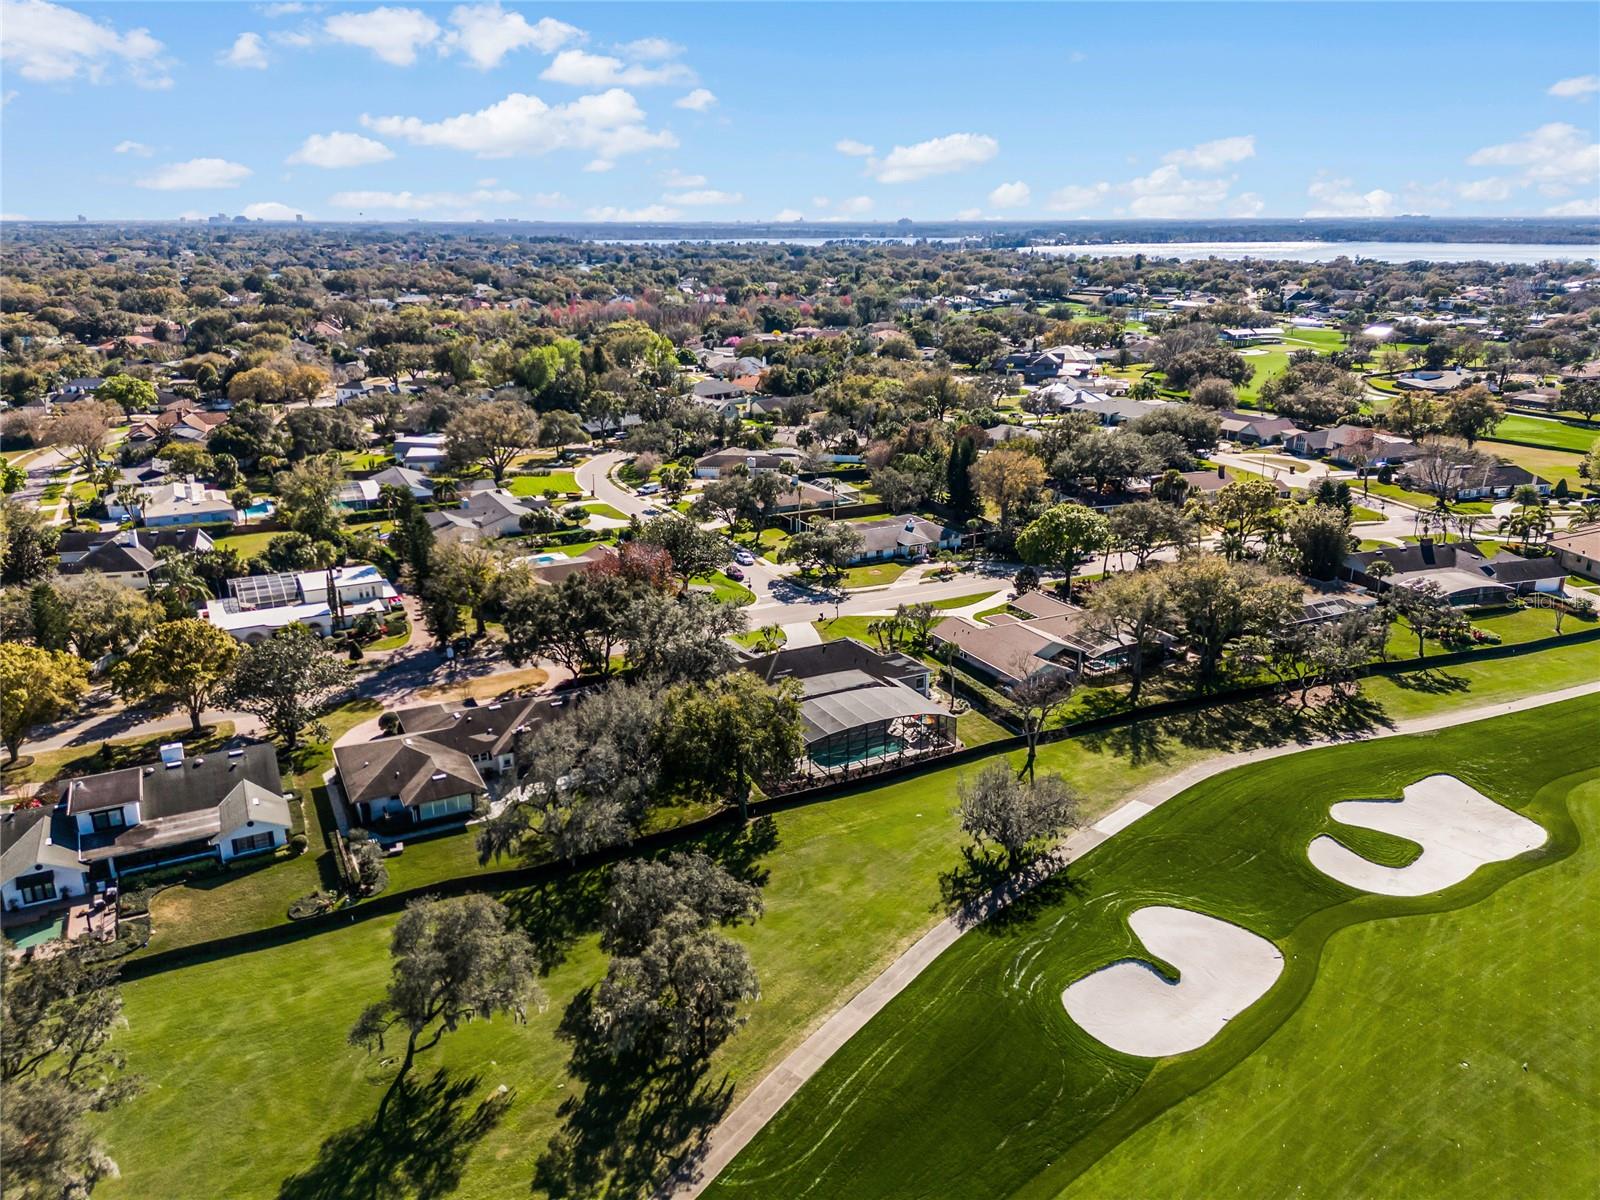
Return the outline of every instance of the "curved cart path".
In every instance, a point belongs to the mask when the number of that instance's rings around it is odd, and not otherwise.
[[[1059,868],[1071,862],[1192,785],[1242,765],[1328,745],[1433,731],[1600,693],[1600,680],[1541,695],[1400,721],[1392,727],[1348,738],[1322,739],[1212,757],[1139,789],[1117,809],[1071,837],[1025,879],[1011,882],[983,900],[940,922],[830,1017],[748,1094],[709,1135],[702,1152],[657,1191],[657,1197],[679,1200],[698,1196],[827,1060],[967,930]]]

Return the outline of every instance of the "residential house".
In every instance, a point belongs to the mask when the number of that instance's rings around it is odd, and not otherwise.
[[[398,711],[391,715],[396,736],[425,740],[466,755],[483,776],[512,776],[518,765],[517,742],[522,735],[563,712],[571,702],[567,697],[518,697],[486,704],[474,702],[432,704]]]
[[[606,567],[620,559],[618,553],[612,546],[603,543],[594,546],[577,556],[570,556],[558,550],[548,550],[516,560],[527,565],[534,579],[549,584],[557,584],[571,575],[586,572],[597,567]]]
[[[1503,550],[1489,559],[1472,543],[1439,543],[1425,537],[1416,544],[1353,553],[1345,560],[1346,574],[1353,581],[1376,592],[1392,587],[1416,588],[1428,583],[1437,584],[1449,604],[1456,607],[1481,607],[1508,603],[1516,595],[1563,592],[1566,570],[1556,559],[1529,559]],[[1369,569],[1378,560],[1388,563],[1393,572],[1385,577],[1374,576]]]
[[[90,868],[78,856],[76,826],[72,819],[56,806],[43,806],[30,809],[0,808],[0,905],[8,915],[48,909],[90,895]]]
[[[737,448],[730,448],[709,453],[696,460],[693,471],[694,477],[702,479],[717,479],[738,473],[740,467],[752,474],[773,471],[791,473],[798,468],[800,456],[797,452],[785,450],[771,451],[754,451]]]
[[[1550,537],[1548,544],[1555,561],[1570,573],[1600,579],[1600,523],[1570,529]]]
[[[848,565],[900,559],[911,561],[920,561],[942,550],[954,550],[960,546],[961,530],[912,515],[853,523],[852,527],[863,537],[863,547]]]
[[[1552,489],[1548,481],[1515,464],[1495,461],[1481,465],[1461,465],[1446,488],[1448,498],[1457,501],[1509,498],[1519,487],[1533,486],[1540,496],[1547,496]],[[1402,481],[1420,490],[1428,492],[1434,491],[1434,486],[1420,476],[1402,475]]]
[[[418,501],[430,501],[433,496],[433,487],[423,472],[399,466],[393,466],[380,471],[369,477],[368,481],[380,487],[391,486],[405,489]]]
[[[145,527],[156,528],[173,526],[230,523],[238,520],[238,513],[225,493],[189,478],[164,483],[145,489],[129,511],[113,500],[107,501],[107,515],[113,520],[139,519]]]
[[[354,821],[362,825],[415,826],[447,821],[466,821],[488,795],[484,779],[468,753],[431,740],[425,735],[401,735],[337,747],[333,750],[340,789]]]
[[[1219,466],[1214,470],[1198,470],[1180,473],[1181,477],[1189,486],[1190,493],[1203,496],[1219,491],[1228,484],[1247,479],[1262,478],[1254,475],[1233,476],[1229,474],[1226,466]],[[1280,499],[1287,499],[1291,494],[1291,487],[1281,479],[1275,477],[1270,479]]]
[[[807,772],[825,775],[869,765],[950,752],[959,747],[955,718],[946,705],[932,696],[931,672],[927,665],[906,655],[876,651],[856,639],[847,638],[811,646],[786,648],[766,655],[744,650],[742,667],[771,684],[792,679],[800,684]]]
[[[393,446],[394,457],[399,466],[429,475],[442,467],[447,459],[446,440],[443,434],[410,434],[396,437]]]
[[[715,379],[707,379],[694,384],[688,397],[691,402],[710,411],[721,419],[732,420],[738,417],[743,403],[748,400],[749,394],[745,389],[732,382]]]
[[[1355,465],[1351,455],[1358,448],[1364,456],[1363,466],[1377,466],[1385,463],[1396,464],[1420,457],[1422,450],[1408,439],[1378,432],[1366,427],[1338,425],[1310,431],[1297,431],[1284,439],[1284,450],[1301,457],[1324,458],[1338,465]]]
[[[473,492],[462,499],[455,509],[441,509],[428,512],[425,517],[438,542],[445,544],[466,544],[503,537],[520,532],[522,518],[550,506],[550,502],[542,498],[520,497],[506,490],[492,487]]]
[[[336,628],[346,628],[365,614],[381,614],[400,604],[398,593],[376,567],[363,563],[323,570],[247,576],[228,581],[228,598],[208,601],[198,615],[242,641],[257,644],[291,624],[303,624],[326,636]],[[330,601],[329,577],[331,573],[337,608]]]
[[[61,789],[58,808],[73,823],[79,860],[116,878],[130,871],[212,856],[223,862],[276,849],[287,843],[293,820],[283,789],[274,746],[257,743],[204,755],[187,756],[180,742],[161,747],[161,761],[70,780]]]
[[[1233,347],[1245,347],[1282,342],[1282,334],[1277,328],[1262,328],[1231,328],[1222,330],[1221,337],[1224,342]]]
[[[1038,384],[1062,378],[1086,374],[1094,368],[1097,361],[1093,352],[1072,345],[1064,345],[1036,351],[1028,350],[1013,352],[1002,359],[1003,370],[1020,374],[1025,384]]]
[[[149,587],[152,573],[158,565],[157,551],[168,547],[186,554],[194,554],[213,549],[213,539],[203,529],[131,529],[93,532],[66,531],[60,535],[57,546],[60,574],[69,575],[97,572],[120,583],[141,590]]]
[[[1039,673],[1102,674],[1125,667],[1133,642],[1129,639],[1100,631],[1088,611],[1044,593],[1030,590],[1015,597],[1010,606],[1023,615],[996,614],[984,625],[956,617],[946,618],[932,630],[931,639],[936,648],[951,647],[957,661],[979,675],[1008,688]],[[1170,637],[1163,633],[1156,639],[1163,647],[1171,642]]]
[[[1246,413],[1234,411],[1219,412],[1221,432],[1224,437],[1246,443],[1263,445],[1280,442],[1300,432],[1291,420],[1262,413]]]

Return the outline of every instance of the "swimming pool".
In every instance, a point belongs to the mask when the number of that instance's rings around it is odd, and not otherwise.
[[[818,766],[828,769],[850,765],[881,756],[897,753],[904,749],[904,739],[891,735],[882,735],[873,738],[864,744],[826,746],[811,754],[812,761]]]
[[[67,915],[63,914],[21,925],[8,926],[4,934],[19,948],[25,949],[58,939],[65,935]]]
[[[549,565],[569,561],[569,557],[565,554],[556,552],[547,552],[531,556],[530,561],[537,565]]]
[[[256,501],[244,509],[240,510],[247,518],[256,519],[262,518],[272,514],[275,510],[275,506],[272,501],[263,499]]]

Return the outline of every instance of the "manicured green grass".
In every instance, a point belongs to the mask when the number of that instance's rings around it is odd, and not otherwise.
[[[1252,402],[1258,399],[1261,388],[1272,379],[1284,373],[1289,365],[1291,350],[1264,348],[1261,353],[1246,356],[1245,360],[1252,368],[1251,378],[1239,389],[1238,394],[1242,401]]]
[[[561,469],[551,471],[543,475],[520,475],[512,477],[507,486],[509,491],[518,496],[538,496],[552,490],[559,495],[581,491],[577,484],[573,471]]]
[[[1406,489],[1397,484],[1381,482],[1377,480],[1370,480],[1369,490],[1372,494],[1395,500],[1421,508],[1433,508],[1436,504],[1436,498],[1430,494]],[[1462,512],[1488,514],[1492,509],[1492,504],[1484,501],[1459,502],[1452,506],[1455,511]]]
[[[584,503],[583,507],[592,515],[619,520],[626,520],[628,515],[606,503],[598,501]]]
[[[1322,354],[1328,354],[1343,348],[1348,340],[1341,331],[1334,329],[1309,328],[1291,325],[1286,325],[1280,328],[1286,344],[1299,343],[1292,348],[1311,348]]]
[[[1600,960],[1600,925],[1573,917],[1600,904],[1600,785],[1594,779],[1572,786],[1565,799],[1583,841],[1576,855],[1518,878],[1467,909],[1358,925],[1329,940],[1319,970],[1319,982],[1301,1007],[1260,1049],[1217,1083],[1167,1111],[1126,1140],[1067,1191],[1069,1197],[1250,1197],[1295,1195],[1311,1179],[1338,1180],[1343,1195],[1493,1199],[1510,1195],[1585,1196],[1600,1191],[1600,1119],[1591,1016],[1600,1006],[1599,974],[1572,965]],[[1560,781],[1545,786],[1542,801],[1568,785]]]
[[[331,819],[321,775],[332,765],[332,743],[351,729],[378,714],[383,706],[370,699],[357,699],[344,704],[323,717],[330,733],[326,741],[303,744],[284,773],[284,782],[299,795],[308,847],[301,855],[204,874],[192,882],[163,890],[151,904],[152,935],[147,952],[161,951],[284,923],[291,902],[316,890],[335,887],[338,876],[324,833]]]
[[[1004,589],[996,588],[990,588],[985,590],[943,600],[932,602],[931,607],[940,610],[949,610],[963,608],[983,600]]]
[[[1553,449],[1561,449],[1581,454],[1586,452],[1600,434],[1600,427],[1585,427],[1564,422],[1520,415],[1507,415],[1496,427],[1491,438],[1485,440],[1506,439],[1531,443]]]
[[[272,538],[279,536],[280,531],[256,532],[234,533],[215,539],[217,548],[233,548],[242,558],[250,558],[264,553]]]
[[[846,568],[843,574],[843,586],[848,589],[882,586],[891,583],[907,571],[908,563],[891,561]]]
[[[1386,519],[1383,513],[1355,503],[1351,510],[1351,518],[1354,523],[1367,522],[1378,522]]]
[[[1578,467],[1582,460],[1582,455],[1572,451],[1485,441],[1479,444],[1485,452],[1524,468],[1554,485],[1564,477],[1570,489],[1580,494],[1587,483],[1578,473]]]
[[[709,587],[717,598],[723,602],[742,606],[752,603],[755,599],[755,593],[740,583],[731,579],[720,571],[711,576],[698,578],[692,581],[694,587]]]
[[[1351,1195],[1588,1195],[1600,1184],[1600,1159],[1584,1154],[1600,1127],[1590,1015],[1600,996],[1596,973],[1571,970],[1586,946],[1600,952],[1600,931],[1581,932],[1582,895],[1600,895],[1600,851],[1566,862],[1579,846],[1570,803],[1583,803],[1586,828],[1600,826],[1590,804],[1600,768],[1573,743],[1574,732],[1600,722],[1600,699],[1593,698],[1432,735],[1326,749],[1252,765],[1197,785],[1079,861],[1064,880],[1001,921],[970,932],[832,1058],[706,1193],[710,1196],[1148,1196],[1281,1196],[1304,1190],[1308,1154]],[[1157,1062],[1112,1051],[1070,1021],[1059,998],[1066,983],[1141,949],[1124,922],[1140,906],[1174,903],[1236,922],[1271,940],[1285,952],[1285,972],[1271,990],[1204,1048]],[[1400,899],[1357,893],[1310,867],[1304,849],[1318,833],[1339,832],[1327,809],[1337,799],[1388,796],[1443,767],[1549,830],[1548,846],[1508,863],[1491,864],[1440,896]],[[1093,1164],[1136,1129],[1195,1094],[1221,1127],[1171,1114],[1139,1137],[1143,1155],[1124,1148],[1117,1181],[1098,1187]],[[1287,1019],[1296,1054],[1273,1053],[1274,1072],[1250,1059]],[[1522,886],[1480,912],[1471,907],[1513,880]],[[1232,1107],[1204,1090],[1221,1078]],[[1352,1127],[1328,1119],[1330,1111],[1360,1115]],[[1502,931],[1490,948],[1472,930]],[[1233,1182],[1224,1194],[1213,1181],[1219,1169]],[[1255,1113],[1280,1132],[1262,1138]],[[1218,1133],[1233,1152],[1218,1156],[1212,1139]]]
[[[313,1164],[322,1141],[344,1133],[352,1138],[323,1195],[337,1196],[352,1162],[368,1160],[375,1145],[404,1146],[422,1123],[370,1142],[362,1137],[388,1075],[343,1040],[352,1021],[385,986],[390,918],[382,918],[265,951],[204,962],[126,985],[128,1026],[117,1042],[150,1085],[143,1095],[99,1119],[123,1175],[99,1188],[105,1197],[274,1197],[284,1178]],[[753,831],[771,845],[756,855],[755,867],[768,872],[763,920],[735,932],[751,952],[764,992],[745,1025],[713,1060],[709,1078],[735,1085],[735,1100],[945,912],[940,875],[959,863],[955,783],[970,767],[940,770],[780,813]],[[534,895],[511,896],[521,914],[565,955],[542,982],[550,1003],[523,1026],[499,1020],[465,1026],[420,1060],[418,1078],[444,1065],[455,1082],[471,1078],[471,1106],[504,1082],[516,1095],[504,1121],[478,1143],[459,1146],[462,1200],[526,1194],[534,1159],[561,1124],[556,1109],[580,1089],[562,1070],[568,1047],[554,1035],[569,999],[604,971],[581,903],[594,879],[580,875]],[[1269,743],[1284,726],[1283,706],[1247,705],[1136,726],[1044,746],[1039,769],[1064,772],[1079,790],[1091,821],[1142,785],[1219,751]],[[1596,678],[1600,651],[1588,645],[1434,673],[1424,687],[1369,680],[1363,687],[1380,720],[1548,691]],[[472,863],[470,834],[417,844],[391,866],[392,888],[442,879],[451,862]],[[230,1138],[196,1138],[192,1130],[226,1108]],[[713,838],[707,849],[726,854],[726,843]],[[383,1195],[416,1194],[401,1185]]]
[[[13,768],[6,768],[1,777],[7,788],[36,783],[42,783],[150,763],[158,761],[160,744],[182,740],[190,753],[207,753],[221,746],[233,737],[235,727],[232,721],[223,721],[207,727],[200,738],[193,737],[187,726],[138,738],[116,739],[107,742],[36,752],[23,751],[26,761]],[[174,721],[184,719],[181,713],[173,713]]]

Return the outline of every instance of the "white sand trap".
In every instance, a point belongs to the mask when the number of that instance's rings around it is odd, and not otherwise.
[[[1482,864],[1510,859],[1544,844],[1548,833],[1535,822],[1499,804],[1452,776],[1435,774],[1405,788],[1402,800],[1345,801],[1334,804],[1329,811],[1336,821],[1409,839],[1422,847],[1420,855],[1407,866],[1396,868],[1375,864],[1325,835],[1311,841],[1307,853],[1312,864],[1330,877],[1357,889],[1389,896],[1412,897],[1439,891],[1464,881]]]
[[[1266,993],[1282,973],[1284,959],[1273,943],[1234,924],[1185,909],[1150,905],[1129,916],[1129,925],[1149,952],[1174,967],[1181,976],[1175,984],[1167,981],[1147,963],[1136,960],[1118,961],[1068,986],[1061,996],[1067,1012],[1083,1029],[1115,1050],[1144,1057],[1160,1057],[1195,1050],[1210,1041],[1227,1023]]]

